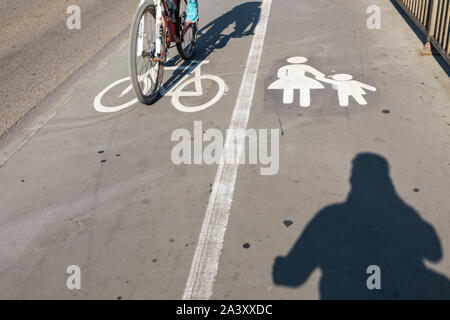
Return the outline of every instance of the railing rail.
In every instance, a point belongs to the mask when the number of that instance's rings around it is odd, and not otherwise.
[[[437,49],[447,62],[450,62],[450,0],[396,0],[397,2],[419,27],[426,36],[427,38],[426,48],[429,53],[431,53],[431,43]]]

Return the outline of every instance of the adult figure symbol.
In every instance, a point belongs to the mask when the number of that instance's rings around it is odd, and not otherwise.
[[[278,80],[271,84],[268,89],[283,89],[283,104],[291,104],[294,100],[294,93],[297,88],[300,92],[300,107],[310,107],[311,103],[311,89],[324,89],[323,84],[318,81],[317,78],[324,78],[326,74],[324,74],[313,67],[305,64],[309,60],[304,57],[292,57],[286,60],[291,64],[278,69]],[[307,74],[313,75],[316,79],[307,76]]]

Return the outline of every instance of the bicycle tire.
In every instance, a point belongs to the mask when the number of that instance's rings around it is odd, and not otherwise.
[[[179,4],[178,13],[179,36],[182,42],[176,44],[177,50],[180,56],[185,60],[191,60],[195,53],[195,48],[197,40],[198,27],[199,19],[194,23],[186,24],[184,18],[185,20],[186,4],[186,0],[180,0]],[[191,39],[183,49],[183,47],[185,36],[186,31],[189,27],[192,31]],[[191,50],[186,51],[185,48],[189,48]]]
[[[166,52],[166,44],[165,33],[162,31],[161,40],[161,55],[159,60],[154,61],[149,57],[144,57],[148,59],[145,63],[151,65],[156,71],[156,75],[153,80],[147,73],[152,71],[140,72],[138,74],[138,56],[137,52],[138,48],[138,39],[141,21],[144,15],[156,22],[156,8],[154,4],[144,2],[138,9],[133,21],[130,32],[129,61],[129,66],[132,85],[138,99],[143,104],[149,105],[155,102],[159,95],[159,89],[161,85],[164,65],[164,60]],[[152,35],[152,39],[156,39],[155,29],[154,27],[147,30],[148,36]],[[144,88],[141,87],[141,82],[144,82]],[[147,88],[149,81],[151,86],[151,87]],[[149,40],[148,46],[152,45]],[[145,37],[145,32],[142,36]],[[145,58],[141,55],[143,60]]]

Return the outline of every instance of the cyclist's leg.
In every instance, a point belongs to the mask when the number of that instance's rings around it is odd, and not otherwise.
[[[187,0],[187,4],[185,20],[186,23],[195,23],[198,19],[198,5],[197,0]],[[184,0],[180,0],[182,1]]]
[[[171,21],[175,23],[177,20],[177,14],[178,7],[177,9],[176,2],[173,0],[164,0],[164,2],[170,14]]]

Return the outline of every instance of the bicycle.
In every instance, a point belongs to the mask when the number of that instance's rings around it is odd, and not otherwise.
[[[187,0],[154,0],[153,4],[142,0],[135,16],[130,33],[130,72],[132,84],[138,100],[142,103],[149,105],[156,101],[162,81],[167,52],[174,42],[179,54],[185,60],[190,60],[193,56],[197,38],[198,26],[198,20],[194,23],[186,23],[184,20],[186,10]]]

